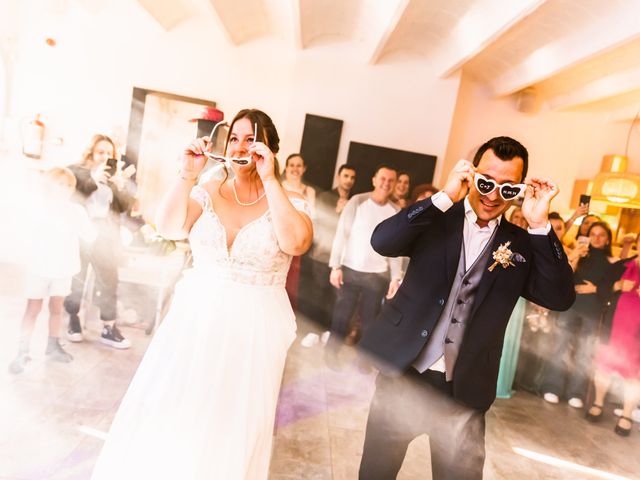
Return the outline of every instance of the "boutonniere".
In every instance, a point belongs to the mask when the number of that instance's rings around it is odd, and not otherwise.
[[[495,261],[488,269],[489,271],[493,271],[497,265],[501,265],[505,269],[511,266],[515,266],[515,263],[512,262],[513,252],[508,248],[511,243],[510,240],[504,244],[500,245],[497,250],[492,253],[492,256]]]

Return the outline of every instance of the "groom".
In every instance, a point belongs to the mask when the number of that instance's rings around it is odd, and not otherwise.
[[[385,304],[379,316],[364,332],[359,346],[370,354],[380,370],[369,414],[359,479],[367,480],[396,478],[409,444],[418,435],[427,433],[430,441],[433,479],[481,479],[484,460],[484,415],[495,399],[498,370],[506,325],[519,295],[551,310],[567,310],[575,299],[571,270],[561,244],[550,227],[548,219],[549,203],[558,193],[557,186],[548,180],[533,178],[524,186],[528,163],[528,152],[520,143],[510,137],[496,137],[481,145],[472,163],[461,159],[450,174],[442,191],[401,211],[378,225],[372,236],[371,245],[380,255],[392,257],[408,256],[410,261],[403,283],[393,299]],[[506,221],[501,216],[522,192],[524,196],[522,211],[529,225],[528,232]]]

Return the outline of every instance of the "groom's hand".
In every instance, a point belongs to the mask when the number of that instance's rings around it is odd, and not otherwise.
[[[555,183],[545,179],[537,178],[533,178],[528,182],[522,207],[522,213],[528,223],[530,228],[535,228],[546,227],[548,223],[548,214],[551,200],[558,194],[559,190]]]
[[[458,161],[449,175],[443,190],[454,203],[463,199],[466,195],[473,181],[475,172],[475,167],[468,161],[463,159]]]

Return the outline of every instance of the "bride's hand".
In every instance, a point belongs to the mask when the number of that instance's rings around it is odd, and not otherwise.
[[[202,137],[194,140],[185,148],[180,158],[181,169],[180,170],[180,175],[184,178],[195,180],[199,176],[207,162],[207,158],[203,153],[208,149],[210,142],[209,137]]]
[[[276,178],[275,165],[275,157],[272,151],[263,142],[254,142],[249,149],[249,153],[252,157],[252,159],[255,163],[258,174],[263,182]]]

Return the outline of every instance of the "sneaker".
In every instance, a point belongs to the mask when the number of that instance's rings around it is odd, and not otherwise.
[[[131,342],[122,336],[118,328],[114,324],[113,326],[105,325],[103,328],[100,340],[102,343],[117,349],[127,349],[131,347]]]
[[[631,417],[634,422],[639,423],[640,423],[640,408],[635,408],[632,412],[632,413]],[[614,410],[614,414],[619,417],[622,416],[623,410],[622,408],[617,408],[615,409]]]
[[[320,337],[320,341],[323,345],[327,346],[326,345],[329,340],[331,333],[330,331],[325,331]]]
[[[69,322],[68,326],[67,335],[68,340],[75,343],[83,341],[82,329],[80,324],[79,315],[71,314],[69,318]]]
[[[48,345],[46,350],[45,355],[47,359],[63,363],[68,363],[73,360],[73,356],[64,350],[61,345],[57,342]]]
[[[13,360],[9,366],[9,372],[13,374],[18,374],[24,372],[24,366],[32,359],[27,353],[22,353],[17,355],[15,359]]]
[[[582,400],[580,398],[576,397],[573,397],[568,400],[568,404],[572,407],[578,409],[584,408],[583,407],[584,405]]]
[[[301,345],[304,347],[308,348],[312,347],[317,344],[318,344],[320,339],[318,335],[314,333],[308,333],[301,341]]]
[[[555,404],[559,403],[559,398],[556,394],[549,392],[548,392],[543,395],[544,400],[550,403]]]

